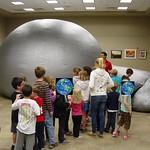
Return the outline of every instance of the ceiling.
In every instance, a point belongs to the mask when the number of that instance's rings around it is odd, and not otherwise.
[[[63,7],[64,9],[65,10],[61,10],[61,12],[65,13],[68,12],[72,12],[76,13],[80,12],[90,12],[94,13],[101,12],[109,12],[107,13],[114,12],[120,13],[124,12],[128,12],[130,11],[138,13],[142,12],[150,12],[150,0],[132,0],[132,2],[130,3],[120,3],[120,0],[95,0],[95,2],[93,3],[83,3],[83,1],[81,0],[56,0],[59,2],[56,4],[49,4],[45,1],[47,0],[0,0],[0,13],[3,14],[23,14],[30,13],[32,12],[27,12],[23,9],[26,8],[33,8],[35,11],[31,13],[48,13],[50,12],[55,13],[60,12],[60,10],[59,11],[54,9],[56,7]],[[13,1],[19,1],[24,3],[24,5],[20,5],[16,6],[11,3],[11,2],[15,2]],[[126,10],[119,10],[116,8],[120,6],[126,6],[129,8]],[[94,6],[95,8],[95,10],[86,10],[87,5],[89,7]]]

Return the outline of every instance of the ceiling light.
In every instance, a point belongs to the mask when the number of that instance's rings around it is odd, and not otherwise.
[[[127,7],[119,7],[116,9],[121,10],[127,10],[129,8]]]
[[[64,8],[62,7],[58,7],[53,9],[57,10],[64,10]]]
[[[95,7],[86,7],[86,10],[95,10]]]
[[[24,3],[22,2],[17,1],[15,2],[11,2],[12,4],[17,5],[24,5]]]
[[[131,0],[120,0],[120,3],[131,3],[133,1]]]
[[[36,11],[32,8],[24,8],[25,11]]]
[[[49,1],[45,1],[49,4],[55,4],[59,2],[56,0],[47,0]]]
[[[83,0],[83,3],[94,3],[94,0]]]

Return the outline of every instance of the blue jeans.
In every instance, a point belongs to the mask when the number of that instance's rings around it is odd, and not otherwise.
[[[49,141],[49,144],[54,144],[55,143],[54,138],[54,132],[53,121],[53,117],[48,114],[50,113],[46,112],[45,115],[45,124],[47,129]]]
[[[92,125],[92,132],[95,133],[96,133],[97,123],[97,117],[99,117],[99,131],[102,135],[103,134],[105,122],[105,117],[104,113],[105,111],[106,99],[107,99],[106,95],[103,95],[99,96],[91,96],[91,109]],[[97,114],[98,112],[98,116]]]

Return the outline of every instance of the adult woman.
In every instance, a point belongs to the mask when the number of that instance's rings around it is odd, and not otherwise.
[[[96,135],[97,121],[97,117],[100,117],[99,118],[99,137],[103,137],[104,126],[105,120],[104,112],[107,98],[107,87],[113,87],[114,85],[114,84],[111,78],[108,73],[108,72],[105,71],[104,66],[103,58],[97,58],[95,62],[95,70],[92,71],[90,76],[90,80],[89,84],[91,96],[91,108],[92,126],[92,131],[91,135]],[[98,116],[97,115],[98,112]]]

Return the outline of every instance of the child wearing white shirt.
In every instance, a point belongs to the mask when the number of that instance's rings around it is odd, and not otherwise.
[[[34,100],[30,99],[30,97],[32,93],[32,87],[29,85],[24,85],[23,90],[22,88],[22,92],[24,96],[23,100],[22,98],[21,100],[17,94],[17,99],[15,101],[12,105],[12,110],[14,110],[19,109],[18,118],[17,133],[17,139],[16,143],[15,150],[21,150],[23,147],[25,141],[26,145],[26,150],[33,150],[33,148],[35,141],[35,130],[36,120],[36,116],[40,115],[40,109],[38,105]]]

